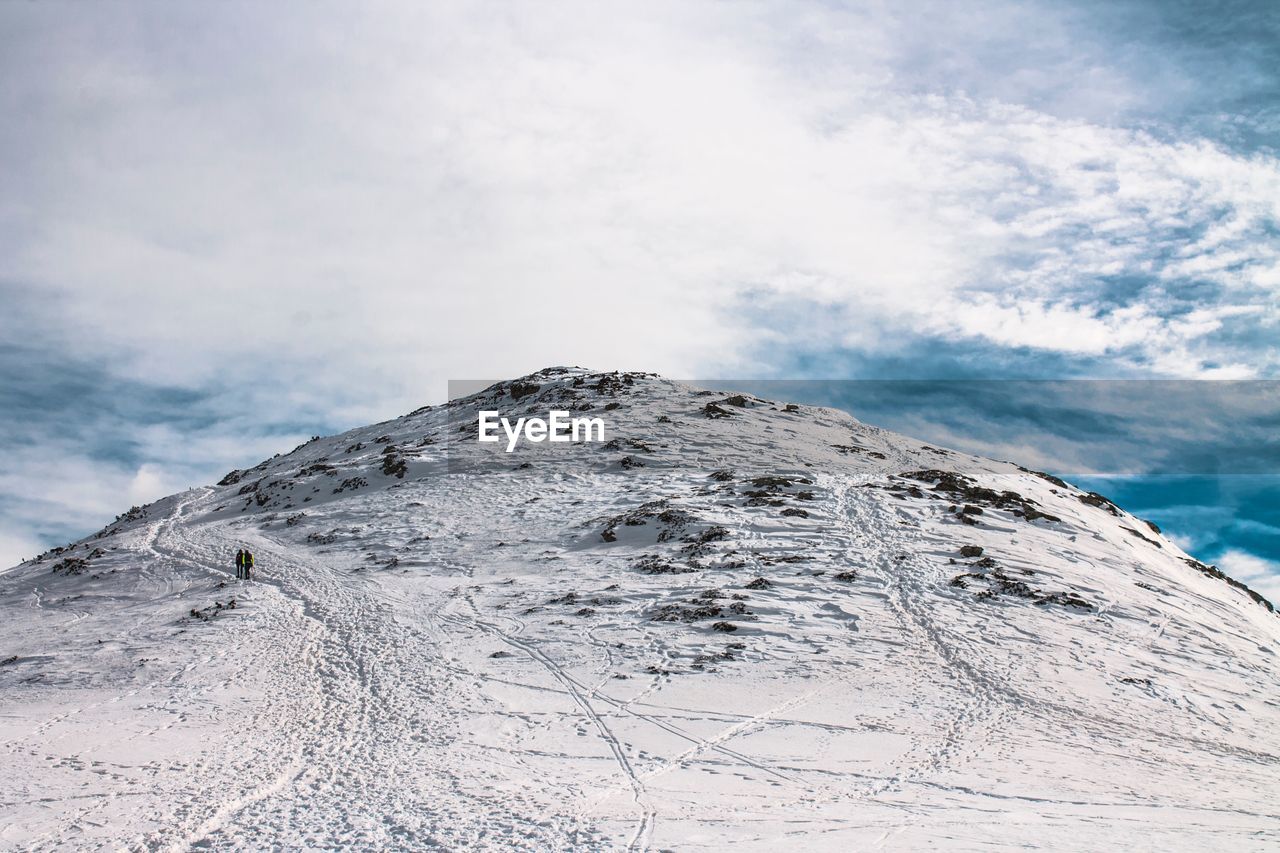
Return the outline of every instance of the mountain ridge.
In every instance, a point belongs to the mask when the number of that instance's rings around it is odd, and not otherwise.
[[[96,536],[0,576],[0,603],[29,633],[0,676],[17,689],[0,736],[17,760],[4,779],[60,801],[83,774],[51,737],[81,716],[173,738],[169,750],[202,743],[186,777],[125,763],[95,801],[119,826],[91,828],[86,814],[67,824],[104,843],[223,845],[256,831],[287,845],[713,848],[733,843],[764,849],[800,838],[823,849],[872,844],[1020,847],[1033,838],[1068,845],[1125,837],[1142,846],[1265,845],[1278,824],[1263,792],[1278,779],[1265,734],[1277,721],[1275,658],[1280,629],[1268,601],[1184,553],[1150,524],[1053,476],[911,440],[833,410],[683,386],[652,374],[549,368],[399,418],[318,439],[205,487],[131,510]],[[560,409],[605,417],[609,440],[582,445],[521,444],[512,452],[475,441],[476,412],[488,405],[514,417]],[[3,842],[67,841],[75,835],[35,809],[14,808]],[[237,736],[225,717],[234,705],[262,724],[250,741],[265,767],[224,755]],[[129,815],[102,803],[149,772],[158,793]],[[242,545],[258,553],[259,581],[230,581],[232,553]],[[118,697],[82,702],[124,686],[152,697],[142,712],[117,716]],[[194,696],[208,703],[204,721],[154,726]],[[47,755],[66,768],[45,782],[27,778]],[[60,658],[87,674],[57,686]],[[203,802],[210,785],[232,792]]]

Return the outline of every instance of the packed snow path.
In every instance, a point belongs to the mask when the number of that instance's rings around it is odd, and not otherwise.
[[[1134,536],[1135,520],[1015,467],[938,451],[825,412],[744,411],[734,425],[694,421],[690,391],[657,381],[614,397],[653,416],[672,412],[693,430],[665,464],[661,448],[632,449],[648,466],[561,464],[541,473],[486,473],[487,457],[414,458],[434,470],[376,478],[403,435],[430,436],[475,413],[443,408],[323,442],[261,466],[266,475],[165,499],[81,547],[0,575],[4,628],[0,677],[0,846],[15,849],[107,848],[594,849],[917,849],[929,845],[969,848],[1268,850],[1280,842],[1276,616],[1230,585],[1195,570],[1155,532]],[[350,471],[312,471],[326,486],[364,475],[363,488],[243,505],[244,481],[323,466],[355,446]],[[925,468],[952,470],[1035,501],[989,507],[966,522],[934,495]],[[860,436],[869,465],[826,459],[828,425]],[[234,580],[233,554],[244,546],[256,553],[255,581]],[[754,428],[780,456],[766,459],[751,444]],[[1053,521],[1019,516],[1030,504],[1052,513]],[[305,473],[274,488],[305,492]],[[960,556],[960,546],[983,546],[982,558]]]

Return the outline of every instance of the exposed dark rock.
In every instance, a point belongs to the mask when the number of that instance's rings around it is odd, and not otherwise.
[[[680,574],[693,573],[695,569],[685,566],[675,564],[654,554],[647,554],[633,563],[633,568],[645,574],[659,575],[664,574]]]
[[[643,526],[655,520],[662,526],[656,539],[660,542],[665,542],[675,537],[697,519],[693,514],[683,509],[671,507],[666,499],[647,502],[630,511],[602,519],[596,519],[604,524],[601,534],[603,540],[607,542],[616,541],[616,529],[621,526]]]
[[[1020,470],[1033,475],[1053,484],[1065,489],[1071,488],[1066,482],[1057,477],[1047,473],[1026,468],[1021,466],[1017,466]]]
[[[1039,605],[1047,605],[1051,604],[1072,607],[1088,611],[1094,610],[1094,606],[1082,598],[1072,593],[1066,592],[1052,592],[1041,596],[1036,603]]]
[[[699,556],[708,552],[712,543],[723,540],[729,537],[730,531],[723,526],[715,525],[707,528],[695,536],[682,537],[682,541],[687,543],[681,550],[691,556]]]
[[[362,488],[368,485],[368,481],[362,477],[353,477],[345,480],[336,488],[333,490],[333,494],[338,494],[344,492]]]
[[[407,472],[407,463],[404,458],[393,455],[388,455],[384,457],[381,469],[382,473],[386,476],[392,476],[402,480]]]
[[[52,567],[51,571],[55,573],[62,573],[72,576],[83,574],[89,568],[89,561],[87,558],[73,557],[67,557],[57,563]]]
[[[1122,529],[1124,530],[1133,536],[1158,548],[1162,548],[1162,546],[1159,542],[1144,535],[1138,530],[1122,525]]]
[[[1078,496],[1079,501],[1087,505],[1104,509],[1111,514],[1117,517],[1122,513],[1115,504],[1105,497],[1095,492],[1090,492]]]
[[[664,622],[693,622],[722,616],[723,608],[715,604],[706,604],[698,606],[690,607],[679,604],[666,604],[653,611],[650,617],[651,621]]]
[[[509,386],[509,392],[513,399],[518,401],[524,397],[534,394],[539,390],[540,386],[535,383],[515,381]]]
[[[966,505],[963,513],[969,513],[969,507],[984,507],[1010,510],[1013,515],[1022,517],[1029,521],[1040,519],[1056,522],[1062,520],[1056,516],[1043,512],[1033,500],[1010,490],[1000,491],[977,485],[971,478],[954,472],[935,469],[904,472],[901,476],[911,480],[933,483],[933,491],[946,495],[958,504]],[[962,513],[961,520],[969,520]]]
[[[127,511],[117,516],[113,523],[117,524],[131,522],[143,519],[148,515],[147,508],[134,505]]]

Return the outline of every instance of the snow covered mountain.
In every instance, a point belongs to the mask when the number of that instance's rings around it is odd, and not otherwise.
[[[1264,850],[1280,846],[1279,618],[1261,597],[1185,554],[1152,525],[1044,473],[934,447],[860,423],[842,412],[698,390],[652,376],[554,368],[389,422],[314,441],[208,486],[131,510],[98,535],[0,574],[0,846],[9,849],[99,848],[606,849],[1102,849]],[[514,418],[565,410],[606,423],[605,442],[486,444],[475,439],[482,409]],[[244,546],[256,553],[257,578],[236,582],[232,555]]]

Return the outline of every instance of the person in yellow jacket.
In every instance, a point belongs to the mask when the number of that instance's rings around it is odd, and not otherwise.
[[[254,567],[254,556],[250,551],[246,550],[244,553],[244,563],[243,572],[245,580],[250,580],[253,567]]]

